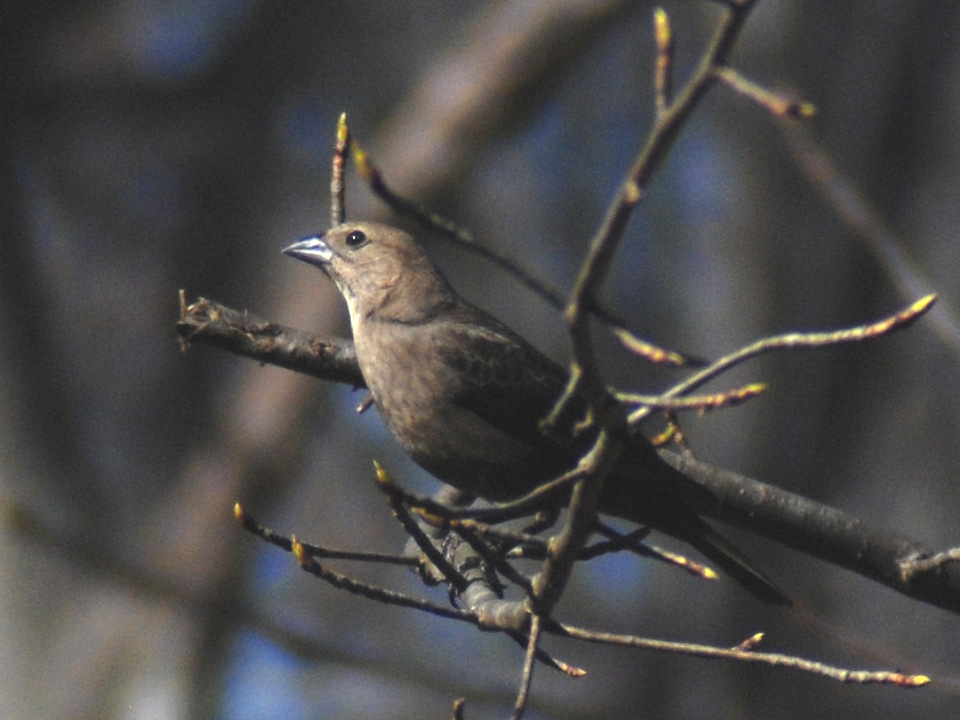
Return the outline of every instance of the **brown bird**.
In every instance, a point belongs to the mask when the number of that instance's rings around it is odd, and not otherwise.
[[[421,466],[444,483],[493,502],[513,499],[573,468],[594,440],[590,433],[573,433],[573,425],[583,417],[584,403],[572,403],[553,432],[545,434],[539,426],[565,388],[568,373],[495,318],[459,297],[414,238],[401,230],[381,224],[354,221],[337,226],[323,236],[305,239],[285,249],[283,253],[321,268],[336,284],[348,306],[359,366],[382,419],[397,442]],[[756,596],[768,602],[790,605],[790,598],[692,510],[707,491],[665,463],[646,439],[638,436],[628,446],[605,485],[599,511],[663,531],[692,545]]]

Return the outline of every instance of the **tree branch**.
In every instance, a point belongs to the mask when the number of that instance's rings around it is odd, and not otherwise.
[[[192,304],[188,304],[183,290],[179,293],[180,315],[176,328],[183,351],[193,342],[200,342],[265,363],[300,372],[324,380],[365,387],[365,383],[359,369],[352,340],[339,338],[318,338],[300,330],[265,321],[245,312],[237,311],[202,297]]]
[[[920,543],[869,525],[852,515],[793,493],[693,459],[662,450],[660,454],[669,464],[710,491],[714,504],[697,506],[697,511],[727,523],[749,530],[806,554],[853,571],[910,597],[955,612],[960,612],[960,562],[948,555],[931,564],[923,561],[938,556],[934,550]]]

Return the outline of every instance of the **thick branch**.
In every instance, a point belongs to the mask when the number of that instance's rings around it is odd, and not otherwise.
[[[846,568],[889,587],[909,597],[960,613],[960,562],[950,553],[939,555],[925,545],[870,526],[848,514],[781,489],[663,450],[664,459],[697,483],[707,488],[713,499],[710,503],[697,502],[693,507],[704,515],[746,529],[812,556]],[[184,343],[203,342],[256,360],[298,371],[325,380],[363,386],[351,340],[341,339],[321,339],[303,332],[260,320],[252,316],[203,299],[189,305],[181,302],[181,316],[176,329]]]
[[[923,561],[937,554],[934,550],[920,543],[868,525],[852,515],[773,486],[667,451],[661,451],[661,456],[676,469],[711,491],[715,503],[695,508],[703,514],[759,534],[799,551],[853,571],[890,587],[906,595],[956,612],[960,611],[960,564],[947,558],[932,565]]]
[[[184,292],[180,291],[180,317],[175,328],[185,350],[193,342],[208,344],[265,363],[297,371],[325,380],[363,387],[365,383],[360,373],[352,340],[337,338],[321,339],[296,329],[264,321],[246,312],[237,311],[205,298],[200,298],[190,305],[186,304]]]

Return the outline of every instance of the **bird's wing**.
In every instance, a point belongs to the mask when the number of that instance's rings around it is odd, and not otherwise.
[[[541,421],[548,415],[563,392],[568,378],[567,372],[499,321],[476,308],[468,307],[451,321],[452,332],[459,338],[457,343],[445,343],[441,352],[443,361],[457,371],[460,383],[452,402],[470,411],[503,432],[533,447],[559,453],[563,466],[568,466],[590,446],[590,433],[574,436],[573,426],[585,417],[586,406],[578,397],[571,401],[554,430],[547,436],[541,429]]]

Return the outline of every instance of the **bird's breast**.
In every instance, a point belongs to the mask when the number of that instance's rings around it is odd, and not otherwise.
[[[459,402],[463,387],[463,377],[456,367],[444,359],[450,354],[438,351],[438,344],[450,340],[432,328],[392,324],[377,327],[372,324],[354,335],[359,364],[384,424],[401,447],[421,466],[441,481],[492,500],[503,500],[522,494],[542,480],[543,471],[529,447],[490,424]]]

